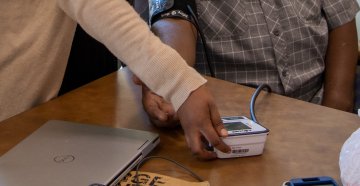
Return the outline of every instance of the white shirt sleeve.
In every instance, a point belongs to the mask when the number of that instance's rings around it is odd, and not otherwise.
[[[129,4],[124,0],[108,0],[104,1],[88,0],[58,0],[58,5],[71,17],[81,25],[83,29],[96,39],[101,42],[116,56],[122,61],[127,64],[134,74],[138,76],[152,91],[162,96],[173,104],[175,109],[177,110],[193,90],[204,84],[207,81],[191,67],[186,64],[186,63],[176,51],[170,47],[164,44],[152,33],[147,25]]]

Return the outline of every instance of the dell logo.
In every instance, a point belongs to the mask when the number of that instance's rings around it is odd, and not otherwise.
[[[54,156],[54,161],[57,163],[69,163],[74,161],[75,159],[76,158],[72,155],[60,155],[55,157]]]

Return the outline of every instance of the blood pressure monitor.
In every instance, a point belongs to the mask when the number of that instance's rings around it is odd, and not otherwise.
[[[229,158],[249,156],[259,155],[263,153],[264,147],[269,130],[261,125],[243,116],[231,116],[227,117],[222,117],[222,121],[225,127],[228,132],[228,137],[224,137],[223,140],[231,149],[231,153],[227,154],[220,151],[215,148],[214,150],[216,153],[218,158]]]

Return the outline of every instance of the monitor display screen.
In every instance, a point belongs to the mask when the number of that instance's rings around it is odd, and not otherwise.
[[[229,131],[239,130],[250,129],[251,129],[250,127],[241,122],[235,122],[233,123],[224,123],[225,128]]]

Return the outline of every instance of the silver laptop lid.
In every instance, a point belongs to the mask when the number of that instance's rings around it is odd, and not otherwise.
[[[145,156],[159,143],[159,138],[157,134],[145,131],[134,130],[121,128],[112,128],[92,125],[88,125],[71,122],[52,120],[45,124],[1,157],[0,158],[0,185],[9,186],[18,186],[22,185],[33,186],[65,186],[63,185],[85,186],[97,184],[106,185],[114,185],[123,177]]]

